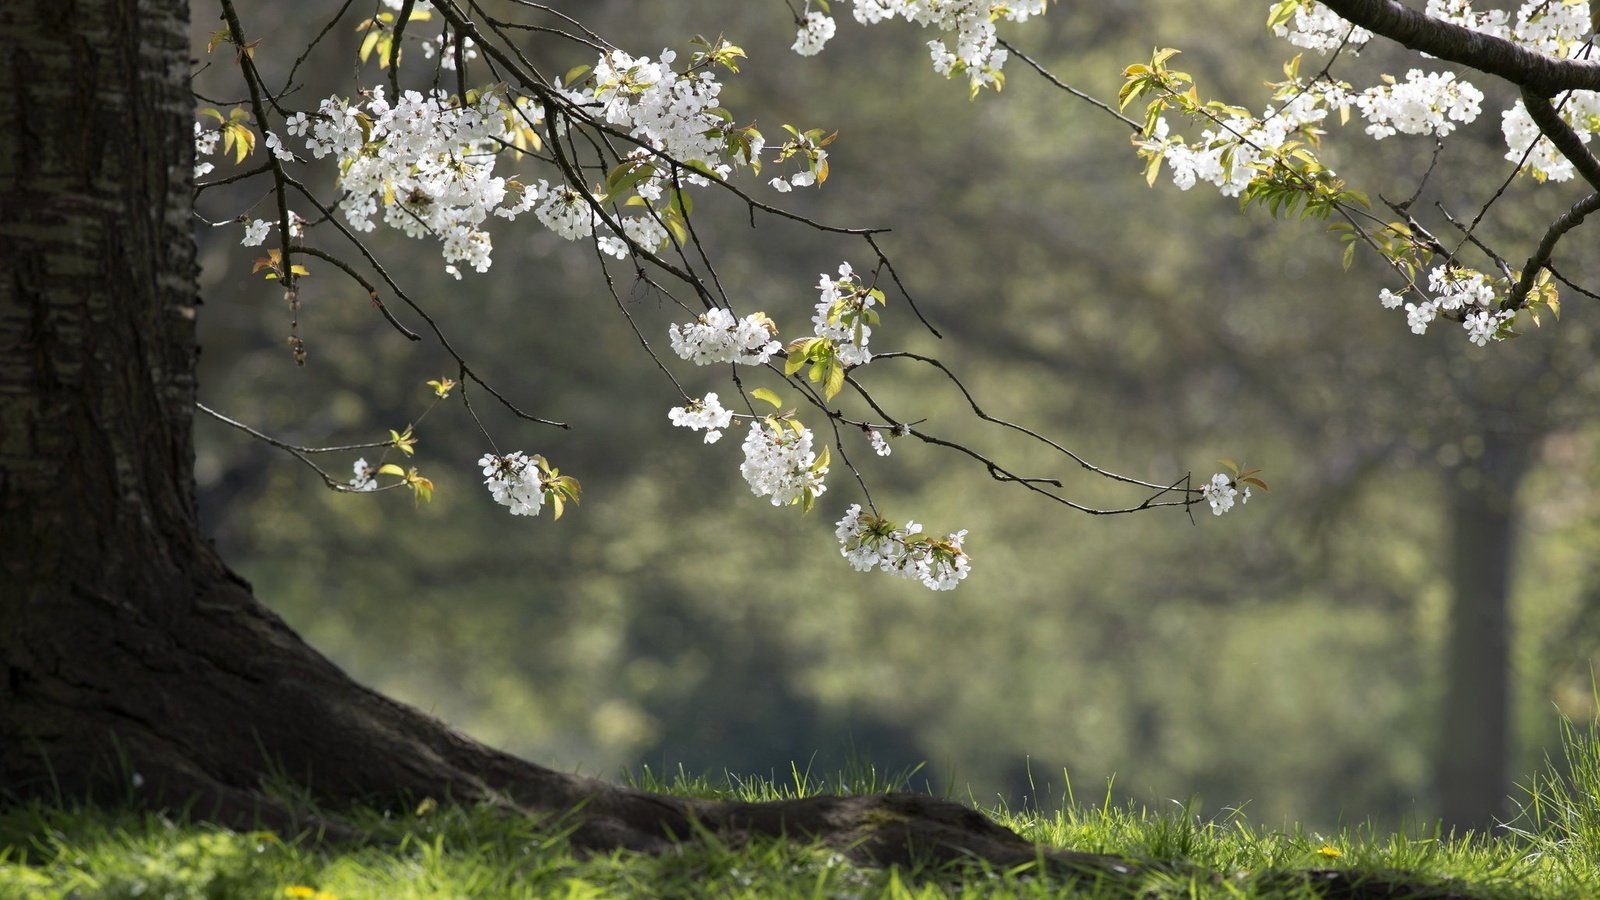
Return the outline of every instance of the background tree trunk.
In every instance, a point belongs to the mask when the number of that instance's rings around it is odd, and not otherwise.
[[[1476,465],[1477,482],[1452,489],[1448,509],[1449,554],[1452,601],[1446,646],[1445,690],[1435,774],[1440,815],[1447,827],[1487,829],[1503,814],[1509,793],[1510,701],[1510,623],[1508,613],[1514,550],[1515,493],[1530,461],[1530,452],[1517,437],[1489,429],[1483,434],[1484,450]]]

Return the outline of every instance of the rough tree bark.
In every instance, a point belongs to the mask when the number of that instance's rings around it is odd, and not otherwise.
[[[538,767],[470,741],[425,715],[360,687],[301,640],[219,559],[198,530],[192,478],[197,306],[191,188],[193,100],[189,94],[186,0],[23,0],[0,5],[0,456],[0,802],[32,797],[122,799],[131,796],[229,824],[296,827],[295,811],[262,791],[265,777],[289,777],[328,807],[435,798],[494,802],[539,815],[575,814],[579,846],[661,849],[701,828],[724,834],[814,836],[868,862],[977,857],[1008,865],[1035,859],[1033,846],[966,807],[915,795],[822,799],[764,806],[651,796]],[[1059,853],[1060,861],[1094,867],[1121,866],[1115,859]]]

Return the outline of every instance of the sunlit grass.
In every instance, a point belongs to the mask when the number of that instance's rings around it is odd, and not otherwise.
[[[1386,834],[1360,827],[1329,834],[1261,830],[1240,813],[1205,819],[1182,807],[1154,811],[1139,805],[1069,799],[1052,809],[987,808],[998,821],[1043,846],[1119,855],[1134,864],[1127,875],[1069,882],[1029,865],[1003,872],[980,867],[902,871],[858,868],[827,847],[768,839],[729,843],[708,838],[656,857],[625,853],[580,857],[571,850],[559,820],[538,822],[490,809],[424,804],[412,815],[361,814],[352,823],[365,840],[337,845],[264,831],[234,832],[147,813],[25,805],[0,814],[0,898],[278,898],[312,900],[468,897],[1051,897],[1319,897],[1318,885],[1338,882],[1359,897],[1362,883],[1405,884],[1413,897],[1572,898],[1600,896],[1600,734],[1568,726],[1564,755],[1524,790],[1519,816],[1491,835],[1447,835],[1433,828]],[[685,796],[760,801],[810,796],[821,792],[866,793],[907,788],[916,772],[884,774],[864,765],[823,778],[798,767],[785,778],[719,778],[642,770],[629,779],[638,787]]]

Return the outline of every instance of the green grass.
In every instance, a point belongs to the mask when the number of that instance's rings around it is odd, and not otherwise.
[[[1005,872],[976,867],[914,871],[859,869],[828,849],[790,842],[752,841],[735,847],[707,840],[658,857],[623,853],[581,859],[570,851],[557,822],[532,822],[489,809],[439,807],[411,816],[360,815],[354,824],[371,840],[352,846],[319,844],[310,836],[287,837],[268,832],[234,832],[141,812],[27,805],[0,813],[0,898],[356,898],[679,897],[813,898],[818,897],[1316,897],[1307,873],[1332,872],[1427,887],[1420,896],[1575,898],[1600,896],[1600,735],[1568,727],[1564,758],[1552,761],[1521,797],[1521,814],[1494,835],[1382,834],[1361,827],[1330,835],[1262,831],[1237,814],[1204,820],[1183,809],[1156,812],[1136,805],[1063,803],[1059,809],[987,809],[997,820],[1041,845],[1120,855],[1152,864],[1137,875],[1092,883],[1063,881],[1029,866]],[[911,774],[888,777],[862,766],[825,782],[798,771],[788,779],[721,779],[640,772],[632,780],[641,787],[692,796],[756,800],[785,799],[830,790],[860,793],[903,788]]]

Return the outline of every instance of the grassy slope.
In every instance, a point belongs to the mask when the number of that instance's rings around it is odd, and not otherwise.
[[[1378,896],[1360,886],[1399,881],[1424,890],[1404,896],[1576,898],[1600,896],[1600,740],[1568,729],[1567,759],[1553,764],[1522,798],[1522,815],[1494,836],[1387,835],[1356,829],[1334,835],[1260,832],[1240,817],[1203,822],[1181,810],[1161,814],[1137,807],[1067,805],[1057,811],[989,809],[999,821],[1040,844],[1123,855],[1150,864],[1123,879],[1070,883],[1029,870],[891,871],[858,869],[828,851],[793,843],[753,842],[736,846],[710,839],[690,843],[678,854],[654,857],[623,854],[579,860],[565,846],[558,822],[531,822],[484,809],[460,809],[424,802],[416,814],[403,817],[371,815],[357,824],[372,839],[360,847],[331,847],[267,832],[235,833],[146,813],[28,806],[0,813],[0,897],[308,898],[327,900],[456,897],[1046,897],[1318,897],[1311,884],[1339,885],[1348,897]],[[755,780],[658,779],[646,771],[643,786],[686,794],[773,800],[819,789],[803,777],[788,785]],[[865,792],[898,787],[868,771],[841,778],[832,788]]]

